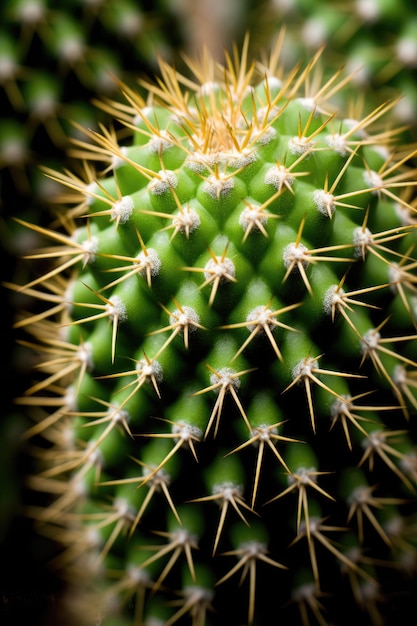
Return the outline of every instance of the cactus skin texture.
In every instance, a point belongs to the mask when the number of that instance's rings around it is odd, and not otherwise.
[[[36,277],[21,288],[45,306],[17,321],[31,335],[26,345],[40,357],[32,385],[18,401],[32,411],[34,422],[26,437],[39,444],[41,468],[31,479],[32,488],[50,496],[49,505],[31,511],[41,532],[63,546],[52,562],[68,583],[67,603],[81,623],[124,624],[271,624],[304,624],[390,623],[411,598],[417,563],[415,414],[417,406],[415,171],[410,164],[414,152],[395,144],[396,133],[383,127],[391,106],[383,104],[365,117],[350,118],[332,108],[332,97],[342,95],[346,80],[340,71],[322,85],[319,54],[304,68],[282,73],[279,54],[286,41],[281,36],[266,62],[249,64],[246,41],[221,67],[207,56],[189,66],[196,78],[183,77],[163,62],[160,82],[144,82],[148,99],[126,86],[124,104],[106,102],[106,110],[132,133],[119,141],[111,125],[100,133],[87,131],[74,147],[81,168],[76,172],[45,169],[46,175],[64,186],[63,201],[51,228],[19,222],[46,239],[45,246],[30,255],[31,262],[42,264]]]

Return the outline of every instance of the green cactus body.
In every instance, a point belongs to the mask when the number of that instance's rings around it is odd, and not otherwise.
[[[333,113],[330,96],[335,84],[305,95],[306,84],[316,85],[319,59],[283,80],[276,56],[258,71],[247,63],[245,51],[220,69],[208,63],[194,81],[178,75],[169,65],[162,64],[163,81],[151,87],[148,102],[126,87],[127,106],[109,108],[132,132],[132,141],[119,144],[113,134],[91,134],[78,147],[90,162],[102,157],[106,164],[86,180],[48,169],[48,175],[72,189],[77,199],[58,214],[66,232],[31,225],[31,229],[49,238],[51,245],[33,255],[55,263],[23,288],[51,305],[40,318],[34,314],[24,321],[40,356],[39,377],[21,401],[36,406],[46,397],[57,398],[59,413],[38,419],[30,433],[50,440],[38,486],[51,494],[51,504],[39,515],[39,524],[64,544],[58,559],[75,597],[85,596],[91,608],[103,614],[103,624],[263,624],[288,621],[298,606],[303,623],[343,623],[367,610],[370,624],[383,623],[378,606],[380,572],[395,572],[397,584],[416,568],[415,520],[401,509],[415,503],[416,469],[412,422],[416,412],[417,349],[415,293],[416,237],[413,203],[415,171],[407,165],[412,155],[389,147],[393,135],[373,129],[382,112],[354,121]],[[410,536],[408,570],[402,567],[404,532]],[[389,541],[386,529],[397,519],[404,525]],[[366,585],[373,593],[374,611],[363,601]],[[58,484],[67,485],[62,497],[52,498]],[[338,611],[348,598],[346,616]]]

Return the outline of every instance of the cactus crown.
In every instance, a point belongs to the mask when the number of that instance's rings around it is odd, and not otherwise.
[[[45,170],[47,175],[65,186],[63,205],[50,229],[24,223],[53,243],[30,256],[53,264],[23,287],[27,293],[48,304],[43,312],[24,316],[20,322],[35,338],[27,344],[40,354],[39,377],[19,402],[35,407],[36,421],[27,436],[43,436],[51,445],[44,453],[45,466],[32,484],[54,496],[50,505],[36,515],[44,531],[58,537],[64,548],[55,561],[73,585],[83,582],[75,597],[94,594],[108,623],[202,624],[225,617],[246,597],[240,620],[267,624],[272,611],[300,609],[302,619],[323,622],[327,594],[329,616],[335,599],[353,596],[357,608],[379,616],[379,571],[392,564],[402,581],[412,525],[401,509],[414,496],[417,473],[416,457],[410,424],[417,406],[416,383],[415,213],[412,151],[395,146],[396,133],[381,123],[392,105],[384,103],[363,118],[354,106],[341,114],[331,107],[350,79],[340,71],[322,83],[319,52],[306,67],[283,73],[280,64],[281,36],[266,62],[249,64],[246,39],[241,54],[235,49],[222,68],[206,54],[201,64],[189,61],[194,80],[163,62],[158,82],[143,81],[148,97],[122,85],[126,103],[106,101],[102,106],[132,137],[122,141],[112,126],[74,140],[73,154],[81,166],[78,172]]]

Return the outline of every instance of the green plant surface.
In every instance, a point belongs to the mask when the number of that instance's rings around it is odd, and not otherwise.
[[[62,545],[52,564],[68,584],[67,605],[79,623],[126,624],[251,624],[288,623],[344,625],[357,618],[369,624],[393,623],[410,600],[416,579],[416,430],[417,389],[416,227],[414,150],[398,144],[389,124],[392,104],[381,104],[371,112],[352,119],[347,95],[344,111],[333,108],[349,87],[342,71],[321,82],[320,52],[305,66],[284,72],[279,58],[286,42],[282,35],[264,63],[248,61],[248,39],[220,65],[207,54],[191,62],[187,77],[162,61],[159,81],[141,81],[147,96],[127,85],[121,88],[126,102],[106,100],[105,109],[126,131],[119,138],[111,123],[74,140],[73,156],[80,161],[78,172],[44,167],[45,176],[63,186],[63,198],[50,228],[18,219],[18,224],[46,241],[26,257],[35,276],[21,286],[8,285],[44,303],[41,313],[23,313],[16,324],[29,333],[24,345],[39,357],[32,383],[17,401],[32,414],[33,424],[25,436],[38,448],[39,471],[29,478],[33,489],[49,496],[50,504],[29,510],[41,533]]]

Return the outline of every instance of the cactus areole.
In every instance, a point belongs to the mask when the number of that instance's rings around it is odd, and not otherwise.
[[[123,130],[119,135],[111,124],[74,141],[73,155],[80,165],[71,172],[45,169],[45,174],[63,185],[63,200],[50,229],[24,224],[50,241],[29,257],[42,268],[22,289],[47,306],[19,321],[33,337],[26,344],[40,356],[32,385],[18,402],[33,408],[34,423],[26,436],[45,440],[39,474],[31,479],[34,487],[50,495],[50,504],[35,514],[40,531],[54,537],[63,546],[53,563],[69,582],[71,601],[81,620],[102,620],[102,624],[269,624],[273,614],[279,623],[338,623],[364,613],[375,625],[391,592],[417,574],[415,504],[417,461],[414,423],[417,404],[416,170],[412,169],[413,150],[396,144],[397,133],[389,125],[390,102],[363,113],[355,102],[338,112],[331,102],[336,94],[339,104],[349,79],[341,71],[323,81],[318,53],[306,67],[283,73],[278,56],[284,40],[280,39],[264,63],[248,63],[247,42],[220,67],[207,54],[200,65],[190,61],[190,79],[163,62],[159,81],[141,83],[149,95],[121,85],[125,101],[106,101],[101,105]]]

